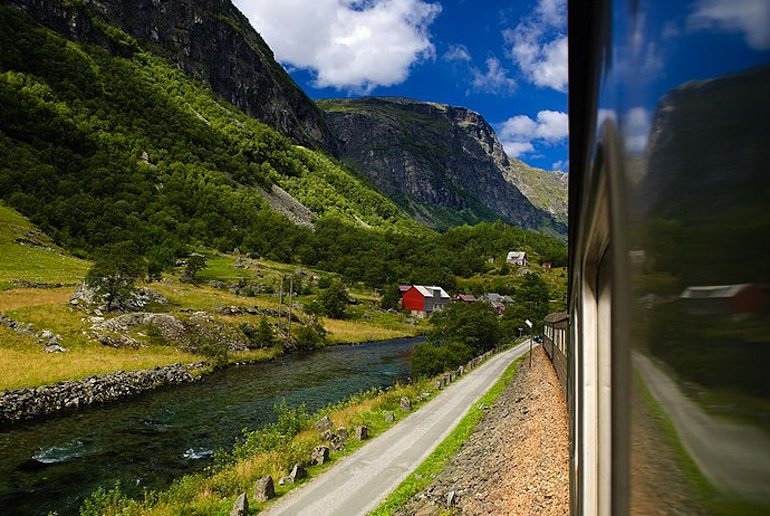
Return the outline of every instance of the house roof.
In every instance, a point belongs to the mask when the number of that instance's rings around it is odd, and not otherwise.
[[[414,285],[412,286],[419,291],[424,297],[428,297],[435,298],[437,293],[439,298],[446,299],[450,299],[449,295],[443,288],[436,286],[430,286]]]
[[[476,301],[476,300],[475,296],[467,294],[460,294],[457,296],[460,300],[468,302]]]
[[[407,291],[413,286],[411,285],[399,285],[399,289],[402,293]]]
[[[734,297],[736,295],[740,292],[751,286],[751,284],[736,284],[734,285],[698,286],[690,286],[685,289],[680,296],[683,299],[705,299],[728,298]]]
[[[502,302],[496,301],[491,301],[490,303],[494,308],[499,310],[502,309],[504,310],[507,307]]]
[[[522,251],[510,251],[507,256],[507,260],[525,259],[526,257],[526,252]]]
[[[565,310],[561,312],[556,312],[548,314],[543,320],[547,323],[557,323],[568,319],[568,314]]]

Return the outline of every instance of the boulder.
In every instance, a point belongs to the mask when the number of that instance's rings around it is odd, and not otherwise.
[[[330,449],[325,446],[317,446],[312,453],[310,461],[312,464],[321,465],[325,463],[329,460],[330,453]]]
[[[258,479],[255,483],[253,497],[258,502],[264,502],[275,497],[274,484],[273,480],[271,476],[266,476]]]
[[[349,436],[348,432],[345,427],[339,427],[337,430],[337,435],[343,440],[348,438]]]
[[[236,499],[234,504],[229,514],[231,516],[247,516],[248,512],[248,501],[245,493],[241,493]]]
[[[384,417],[387,422],[391,422],[395,421],[395,414],[392,412],[387,412]]]
[[[449,491],[446,496],[446,503],[447,507],[452,507],[455,505],[456,501],[456,495],[455,491]]]
[[[69,351],[67,349],[62,347],[57,344],[52,344],[54,345],[48,345],[44,348],[46,353],[61,353]]]
[[[333,423],[329,416],[325,415],[324,417],[319,420],[315,423],[315,428],[320,431],[329,430],[330,432],[333,427]]]
[[[292,477],[288,476],[279,478],[278,485],[282,485],[281,486],[293,483],[293,481]]]
[[[369,432],[368,427],[364,426],[359,426],[355,428],[355,433],[356,439],[357,439],[361,441],[368,439],[369,435]]]
[[[403,411],[410,411],[412,410],[412,406],[411,402],[408,397],[402,397],[400,401],[400,406]]]
[[[295,463],[289,475],[293,482],[303,479],[307,477],[307,473],[303,465],[299,463]]]

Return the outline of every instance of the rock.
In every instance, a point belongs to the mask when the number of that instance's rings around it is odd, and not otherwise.
[[[446,503],[447,507],[452,507],[455,505],[456,499],[456,494],[454,490],[447,492],[446,499]]]
[[[420,401],[424,401],[430,398],[431,394],[430,392],[422,392],[419,398]]]
[[[291,476],[287,476],[280,479],[279,478],[278,484],[283,486],[284,485],[290,484],[294,482],[294,481]]]
[[[465,372],[465,369],[462,365],[458,367],[457,374],[458,376],[462,376]]]
[[[402,397],[400,401],[400,406],[403,411],[410,411],[412,410],[412,406],[411,402],[408,397]]]
[[[330,431],[333,427],[333,423],[329,416],[325,414],[325,416],[318,420],[314,425],[317,430],[321,431],[328,430]]]
[[[348,432],[345,427],[341,427],[337,429],[337,435],[343,440],[348,438],[349,436]]]
[[[58,346],[61,340],[61,336],[57,334],[50,337],[48,341],[48,346]]]
[[[289,475],[293,482],[303,479],[307,477],[307,473],[303,465],[299,463],[295,463]]]
[[[392,412],[387,412],[384,417],[386,422],[391,422],[395,421],[395,414]]]
[[[362,441],[368,439],[369,435],[369,431],[367,426],[358,426],[355,430],[355,435],[357,440]]]
[[[329,430],[324,430],[321,434],[321,438],[325,441],[330,441],[334,439],[336,437],[334,433]]]
[[[51,344],[53,345],[48,344],[44,349],[46,353],[61,353],[69,351],[67,349],[62,347],[57,344]]]
[[[273,480],[271,476],[266,476],[258,479],[255,483],[253,497],[258,502],[263,502],[271,499],[275,497],[274,484]]]
[[[521,163],[507,156],[493,129],[480,114],[464,108],[412,100],[411,99],[377,98],[336,99],[319,103],[321,108],[326,110],[326,120],[339,142],[339,155],[343,160],[352,162],[379,190],[388,192],[405,209],[425,213],[429,225],[438,225],[443,219],[439,211],[448,209],[480,214],[489,209],[504,220],[525,228],[535,228],[545,223],[563,233],[567,228],[561,223],[556,224],[549,212],[533,205],[518,186],[530,177],[525,175],[514,182],[511,178]],[[562,200],[559,211],[561,220],[566,220],[566,183],[554,189]],[[370,152],[375,140],[385,152]]]
[[[325,446],[317,446],[314,450],[311,456],[311,460],[310,460],[312,464],[321,465],[329,461],[330,452],[329,448]]]
[[[440,378],[439,380],[436,380],[434,385],[437,390],[441,390],[443,387],[443,383]]]
[[[50,339],[54,337],[54,333],[49,330],[44,330],[39,334],[39,338],[40,338],[44,340]]]
[[[234,504],[230,512],[230,516],[248,516],[248,501],[245,493],[241,493],[236,499]]]

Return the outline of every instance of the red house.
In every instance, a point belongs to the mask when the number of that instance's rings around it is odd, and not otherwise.
[[[452,299],[449,295],[443,288],[435,286],[430,286],[412,285],[409,289],[403,292],[401,300],[403,310],[409,310],[414,316],[425,317],[430,316],[433,312],[441,310]]]

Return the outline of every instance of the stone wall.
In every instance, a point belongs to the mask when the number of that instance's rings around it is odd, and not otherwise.
[[[30,419],[70,409],[103,403],[151,390],[164,385],[175,384],[197,381],[201,376],[192,374],[195,370],[206,367],[204,361],[190,364],[173,364],[152,369],[126,372],[121,371],[88,377],[82,380],[68,381],[37,387],[3,391],[0,395],[0,426],[23,420]]]

